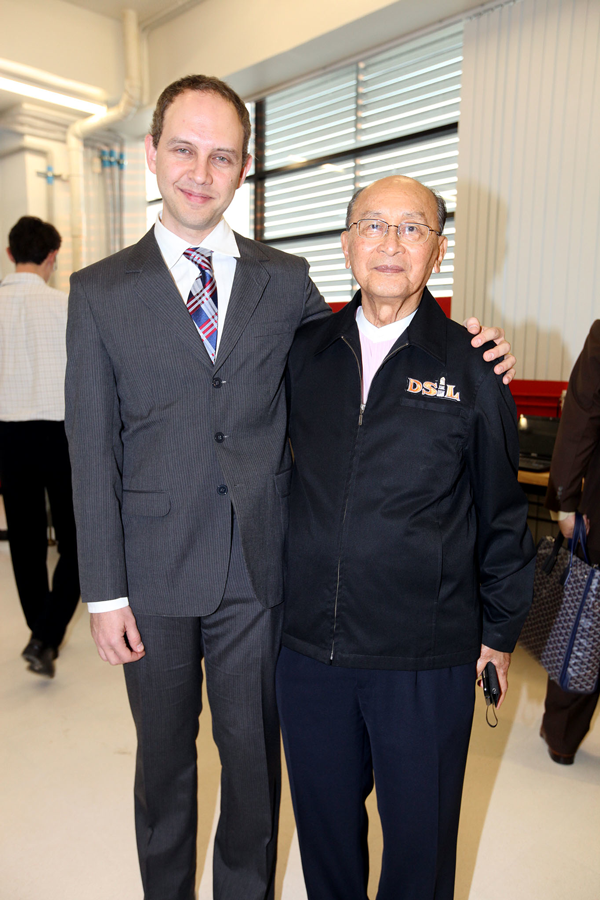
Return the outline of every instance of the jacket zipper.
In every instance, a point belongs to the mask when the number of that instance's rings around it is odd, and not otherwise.
[[[342,557],[340,544],[340,551],[338,559],[336,586],[336,591],[334,605],[334,616],[333,635],[330,656],[330,662],[332,662],[334,657],[335,637],[336,628],[341,564]],[[350,348],[355,358],[357,364],[361,389],[361,400],[359,412],[358,427],[362,426],[364,413],[366,404],[362,402],[362,371],[359,359],[354,349],[346,337],[342,335],[342,339]],[[385,357],[379,368],[392,356],[409,345],[409,342],[406,342]],[[349,491],[344,508],[342,523],[342,534],[344,526],[349,502]]]

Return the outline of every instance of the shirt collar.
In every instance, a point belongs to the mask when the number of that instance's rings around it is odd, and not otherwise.
[[[416,310],[407,316],[390,324],[382,326],[378,328],[369,321],[364,314],[363,307],[361,304],[357,309],[356,314],[356,322],[360,332],[364,335],[371,341],[375,343],[380,343],[394,341],[404,332],[415,316]]]
[[[6,276],[0,283],[4,286],[7,285],[21,283],[36,283],[40,282],[46,287],[46,283],[42,277],[34,273],[26,272],[16,273],[16,272]]]
[[[154,228],[154,234],[160,250],[169,270],[177,263],[186,249],[191,246],[200,246],[205,249],[231,257],[239,257],[240,255],[234,233],[224,218],[217,225],[202,241],[200,245],[193,245],[172,232],[164,226],[158,216]]]

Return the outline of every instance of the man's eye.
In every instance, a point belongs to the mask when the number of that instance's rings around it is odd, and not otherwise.
[[[190,153],[189,149],[184,147],[180,147],[182,148],[176,148],[176,153],[179,155],[186,155]]]
[[[382,222],[374,221],[366,223],[367,227],[367,231],[374,233],[380,233],[385,227]]]

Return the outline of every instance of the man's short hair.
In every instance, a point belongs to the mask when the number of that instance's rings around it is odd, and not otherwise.
[[[59,249],[62,241],[60,234],[53,225],[33,216],[22,216],[9,232],[9,249],[16,263],[32,263],[40,266],[51,252]]]
[[[438,192],[424,185],[435,198],[437,206],[438,230],[443,233],[447,217],[447,208],[444,198]],[[353,211],[357,200],[361,193],[365,190],[367,186],[357,189],[353,195],[348,205],[345,226],[347,231],[352,223]]]
[[[220,96],[232,104],[236,111],[243,129],[243,141],[242,166],[246,161],[248,154],[248,146],[251,133],[251,126],[249,114],[245,104],[234,90],[224,82],[215,77],[200,75],[188,75],[174,82],[165,88],[159,97],[153,114],[150,132],[154,147],[157,148],[163,129],[165,112],[177,96],[187,91],[192,91],[212,93]]]

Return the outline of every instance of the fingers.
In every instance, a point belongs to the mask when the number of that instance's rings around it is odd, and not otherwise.
[[[118,665],[139,660],[144,655],[145,651],[133,613],[129,607],[102,613],[92,613],[90,617],[91,631],[101,659],[113,665]]]
[[[492,340],[497,346],[488,350],[483,354],[486,361],[500,360],[494,369],[495,373],[503,376],[503,383],[507,385],[512,381],[515,375],[516,358],[511,354],[511,345],[505,338],[503,329],[495,326],[481,326],[477,317],[471,317],[463,322],[463,326],[474,336],[471,342],[472,346],[478,348]]]
[[[512,654],[495,650],[482,644],[480,657],[477,663],[477,677],[479,678],[488,662],[492,662],[495,665],[501,694],[497,706],[499,709],[504,701],[508,688],[508,680],[507,676]]]
[[[477,335],[481,332],[481,325],[478,319],[474,316],[467,319],[463,322],[463,326],[472,334]],[[475,345],[479,346],[480,344]]]
[[[499,375],[504,374],[503,383],[507,385],[511,382],[515,375],[516,371],[515,367],[516,363],[516,358],[509,353],[494,367],[494,372]],[[484,354],[484,358],[488,359],[487,354]],[[490,356],[490,360],[495,357]],[[493,351],[488,351],[489,353],[493,353]],[[510,348],[510,345],[506,345]]]

